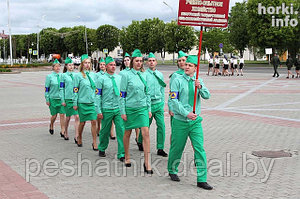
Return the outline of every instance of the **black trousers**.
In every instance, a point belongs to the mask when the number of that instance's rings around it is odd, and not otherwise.
[[[274,75],[273,76],[277,75],[278,77],[279,75],[279,74],[277,70],[278,69],[278,65],[273,65],[274,71]]]

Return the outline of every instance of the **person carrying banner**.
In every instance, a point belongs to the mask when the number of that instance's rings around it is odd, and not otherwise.
[[[188,137],[190,138],[194,151],[195,164],[197,168],[197,186],[201,188],[209,190],[214,188],[207,183],[207,165],[206,154],[203,145],[203,131],[201,123],[203,119],[200,115],[201,111],[201,103],[200,98],[206,99],[210,99],[210,92],[205,86],[202,79],[195,80],[195,74],[198,61],[198,57],[194,55],[190,55],[187,59],[186,64],[185,73],[172,82],[170,94],[172,106],[174,110],[174,117],[172,121],[172,126],[171,143],[168,162],[168,171],[172,181],[180,181],[179,177],[177,176],[179,163]],[[197,89],[197,96],[195,113],[193,113],[194,95],[196,85]]]

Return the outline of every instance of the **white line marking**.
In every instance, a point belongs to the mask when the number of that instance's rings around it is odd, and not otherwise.
[[[281,103],[269,104],[253,105],[247,106],[231,107],[227,107],[224,109],[235,109],[246,108],[250,108],[254,107],[252,108],[261,107],[272,106],[285,105],[289,105],[300,104],[300,102],[289,102],[287,103]]]
[[[227,110],[225,111],[236,113],[244,114],[254,116],[269,118],[273,119],[277,119],[289,121],[296,122],[300,122],[300,120],[296,119],[285,118],[281,117],[273,116],[261,114],[248,112],[240,111]]]
[[[250,109],[252,108],[248,109],[247,108],[243,109],[232,109],[232,110],[247,111],[300,111],[300,109],[279,109],[281,108],[277,109]],[[224,109],[225,111],[230,109]]]
[[[249,95],[257,90],[274,81],[275,81],[275,79],[271,79],[267,81],[255,87],[254,87],[246,92],[239,95],[233,98],[226,102],[215,107],[215,109],[223,109],[233,103]]]

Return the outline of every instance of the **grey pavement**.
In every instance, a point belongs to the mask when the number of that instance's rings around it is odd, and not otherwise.
[[[143,155],[139,152],[132,133],[130,146],[131,158],[136,162],[136,166],[126,169],[116,158],[117,142],[111,139],[106,158],[100,158],[97,152],[92,151],[92,141],[89,124],[85,127],[83,137],[83,147],[79,148],[73,143],[74,129],[73,125],[69,129],[70,141],[65,141],[59,137],[60,123],[56,121],[55,134],[51,136],[48,132],[49,118],[49,112],[44,99],[44,83],[46,75],[51,71],[24,72],[17,74],[0,74],[0,131],[1,135],[0,144],[0,159],[25,178],[30,174],[30,183],[36,187],[50,198],[56,199],[73,198],[252,198],[300,198],[300,160],[299,156],[300,144],[300,79],[285,79],[286,71],[282,69],[280,78],[272,78],[272,69],[268,68],[256,70],[246,68],[244,77],[218,77],[206,76],[206,67],[202,66],[200,75],[207,87],[211,92],[211,99],[202,101],[202,111],[204,135],[204,146],[207,154],[208,168],[208,182],[215,188],[211,192],[196,187],[196,180],[195,169],[193,165],[193,150],[188,140],[183,159],[184,163],[180,167],[180,182],[172,182],[167,175],[167,159],[156,155],[155,122],[150,129],[152,161],[154,172],[153,176],[145,175],[142,171]],[[293,157],[283,158],[261,158],[251,155],[252,151],[259,150],[284,150],[291,153]],[[165,108],[166,137],[165,148],[169,152],[170,126],[170,119]],[[163,66],[157,68],[163,73],[167,83],[174,66]],[[47,168],[51,165],[60,169]],[[81,161],[85,161],[82,166],[78,165]],[[166,101],[168,92],[166,88]]]

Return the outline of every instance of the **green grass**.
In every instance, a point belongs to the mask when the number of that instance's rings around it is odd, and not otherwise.
[[[0,72],[12,72],[11,69],[0,68]]]
[[[8,64],[2,64],[1,63],[0,68],[30,68],[42,66],[51,66],[51,63],[44,63],[36,64],[38,63],[34,63],[30,64],[15,64],[12,66]]]

